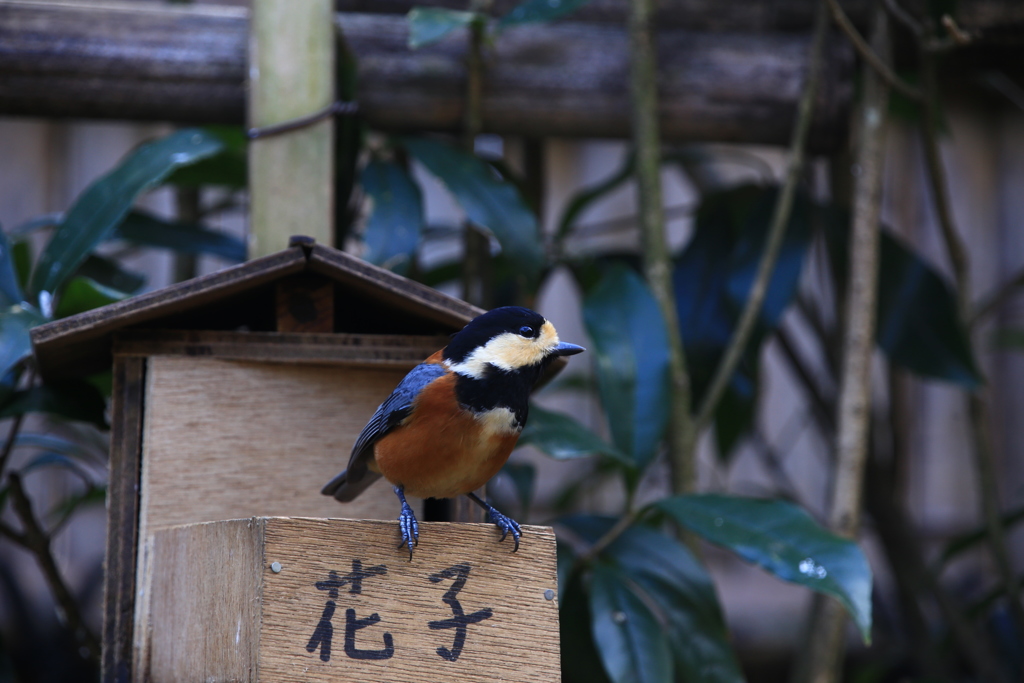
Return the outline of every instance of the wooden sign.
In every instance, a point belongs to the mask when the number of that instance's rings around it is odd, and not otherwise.
[[[396,522],[276,517],[203,523],[155,531],[147,553],[145,648],[136,661],[146,663],[137,681],[347,681],[400,683],[445,680],[472,681],[559,681],[560,674],[555,536],[549,527],[526,526],[519,551],[513,554],[511,542],[498,543],[498,530],[490,524],[421,523],[419,543],[411,560],[406,549],[398,549],[399,530]]]

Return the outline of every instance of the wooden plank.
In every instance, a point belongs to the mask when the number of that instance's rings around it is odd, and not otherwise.
[[[145,649],[149,654],[135,679],[156,682],[257,681],[257,672],[253,666],[261,641],[260,603],[263,568],[263,538],[265,523],[257,520],[238,520],[171,528],[163,531],[150,541],[149,555],[152,566],[149,611],[140,621],[146,640]]]
[[[129,330],[115,334],[113,345],[114,356],[180,356],[290,363],[345,365],[351,367],[383,367],[407,371],[433,353],[447,344],[449,338],[438,336],[334,334],[318,334],[168,330]]]
[[[175,285],[33,328],[30,334],[41,373],[48,377],[74,376],[95,371],[110,363],[110,334],[115,330],[131,325],[136,325],[222,300],[288,274],[302,271],[306,266],[305,252],[300,248],[293,248]]]
[[[141,358],[121,358],[114,363],[111,414],[110,457],[104,585],[103,645],[101,680],[105,683],[124,683],[130,679],[132,656],[132,634],[135,602],[136,546],[138,535],[138,505],[145,367],[145,360]]]
[[[2,0],[0,8],[0,112],[23,115],[125,118],[155,120],[241,122],[246,74],[245,45],[247,14],[240,9],[211,16],[205,10],[150,4],[68,4]],[[560,137],[629,137],[627,40],[622,26],[561,22],[503,33],[490,55],[482,102],[483,131],[500,134]],[[808,37],[800,34],[709,34],[667,29],[660,34],[661,130],[667,142],[696,140],[786,144],[807,68]],[[345,14],[338,19],[348,44],[358,59],[360,113],[371,127],[384,130],[461,130],[464,109],[466,39],[461,31],[437,44],[413,52],[407,47],[408,29],[404,16]],[[843,41],[831,41],[811,141],[820,152],[832,149],[841,141],[852,91],[850,76],[851,52]]]
[[[288,333],[330,333],[334,331],[334,283],[322,277],[305,275],[299,275],[283,279],[276,284],[276,305],[277,331]]]
[[[326,248],[320,245],[314,245],[310,254],[310,271],[331,275],[343,286],[368,293],[385,305],[414,315],[427,317],[442,324],[452,326],[457,330],[485,311],[466,302],[367,262],[339,250]]]
[[[220,679],[282,682],[357,680],[362,682],[417,683],[425,680],[492,681],[558,681],[560,676],[555,536],[549,527],[526,526],[520,551],[512,554],[491,524],[422,523],[420,544],[410,562],[406,552],[395,547],[398,531],[396,522],[274,518],[233,521],[166,529],[154,534],[153,603],[148,681],[209,680],[201,676],[224,673]],[[458,612],[471,617],[459,644],[451,621]],[[253,619],[237,592],[238,585],[246,586],[259,613]],[[244,662],[246,636],[259,645],[254,661]],[[254,637],[244,630],[250,622],[259,625]],[[197,589],[208,599],[182,595]],[[208,646],[213,638],[222,643],[219,652]],[[258,551],[238,546],[263,543]],[[253,575],[259,577],[260,586],[251,589]]]
[[[248,127],[254,128],[266,127],[315,114],[332,104],[335,98],[335,71],[333,15],[333,0],[307,0],[297,3],[286,0],[253,0],[250,26],[248,96]],[[333,244],[334,123],[330,119],[284,134],[253,140],[249,146],[249,257],[266,255],[285,248],[291,235],[306,235],[325,245]]]
[[[751,2],[744,0],[661,0],[658,4],[655,22],[659,30],[680,29],[697,31],[742,32],[806,31],[811,29],[817,0],[772,0],[768,2]],[[955,6],[955,17],[961,26],[970,27],[985,33],[1017,24],[1019,28],[1024,28],[1024,5],[1017,0],[959,0]],[[466,6],[465,0],[337,0],[336,9],[343,12],[368,12],[406,15],[412,7],[425,6],[464,10]],[[625,26],[629,11],[629,0],[590,0],[572,13],[572,21],[608,23]],[[871,0],[840,0],[841,6],[858,26],[865,27],[872,4]],[[503,16],[520,4],[522,0],[494,0],[489,11],[494,16]],[[925,0],[906,0],[900,4],[917,17],[926,14]]]
[[[149,359],[143,444],[141,534],[143,540],[154,529],[180,524],[243,517],[272,515],[395,519],[400,508],[388,482],[380,480],[354,502],[342,504],[319,492],[323,485],[346,466],[353,442],[374,411],[406,373],[406,369],[361,369],[342,366],[281,364],[176,356],[157,356]]]

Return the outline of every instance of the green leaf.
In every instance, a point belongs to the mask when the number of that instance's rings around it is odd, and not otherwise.
[[[712,494],[677,496],[659,501],[654,507],[668,514],[679,524],[687,527],[711,542],[729,549],[748,561],[758,565],[782,579],[834,597],[844,605],[858,627],[865,642],[870,642],[872,573],[865,555],[856,543],[832,534],[818,525],[800,508],[782,501],[753,499]]]
[[[104,286],[88,278],[82,277],[75,277],[66,286],[57,304],[55,312],[55,318],[63,318],[110,304],[128,298],[128,294]]]
[[[667,330],[656,301],[644,281],[633,271],[621,265],[614,265],[609,269],[596,287],[585,295],[583,306],[584,321],[593,344],[599,392],[615,445],[630,457],[638,468],[643,469],[655,456],[668,422],[669,387],[669,354]]]
[[[875,339],[891,361],[919,375],[951,382],[969,390],[977,388],[982,382],[965,327],[958,314],[958,307],[953,290],[931,265],[898,239],[887,229],[882,229],[880,240],[880,255],[878,293],[878,308]],[[839,281],[846,280],[849,233],[849,212],[834,206],[822,208],[821,215],[827,226],[825,233],[832,267]]]
[[[30,283],[29,292],[37,299],[44,292],[49,295],[41,297],[41,302],[53,297],[65,280],[74,273],[96,245],[108,238],[127,213],[138,195],[158,184],[176,169],[209,157],[223,150],[225,143],[201,129],[181,129],[165,137],[139,146],[114,169],[89,186],[77,199],[53,234],[40,257]]]
[[[574,224],[581,213],[595,202],[621,186],[633,176],[635,169],[635,155],[630,153],[626,158],[623,164],[614,174],[595,185],[579,192],[571,198],[560,220],[557,235],[560,240],[565,238],[570,232]]]
[[[49,516],[60,518],[62,521],[71,515],[79,507],[98,504],[102,504],[106,503],[107,486],[98,486],[90,484],[82,493],[69,496],[60,502],[50,511]]]
[[[891,360],[916,373],[952,382],[970,390],[977,388],[982,382],[964,325],[959,318],[955,295],[947,283],[923,260],[887,232],[883,230],[880,247],[879,294],[876,340]]]
[[[777,188],[743,185],[732,189],[705,194],[696,213],[694,235],[676,262],[673,277],[680,331],[683,339],[696,405],[703,397],[732,337],[759,267],[778,193]],[[758,359],[763,341],[774,328],[796,294],[810,240],[810,203],[805,197],[797,196],[755,330],[735,374],[727,386],[727,401],[734,410],[718,406],[715,423],[720,458],[726,459],[731,450],[752,427],[757,395],[756,384]]]
[[[448,283],[457,281],[461,276],[463,266],[461,261],[439,263],[431,268],[420,273],[418,280],[422,283],[435,288]]]
[[[404,275],[414,261],[424,223],[421,191],[405,169],[396,163],[373,160],[362,170],[361,183],[364,191],[372,200],[372,209],[368,218],[364,238],[367,248],[364,258],[374,264],[383,266]]]
[[[520,4],[500,19],[497,26],[498,30],[502,30],[510,26],[529,23],[544,23],[552,21],[567,15],[589,2],[589,0],[526,0]]]
[[[14,242],[11,246],[11,255],[17,278],[18,285],[24,299],[24,291],[27,286],[33,265],[33,260],[31,247],[28,241]]]
[[[531,404],[527,421],[518,441],[518,446],[531,446],[557,460],[566,460],[598,454],[603,454],[623,464],[632,465],[629,457],[597,435],[572,417],[543,409],[535,404]]]
[[[45,468],[55,468],[64,469],[74,474],[78,477],[85,483],[90,486],[92,485],[92,478],[89,473],[76,461],[62,454],[50,452],[43,452],[30,459],[28,462],[19,469],[19,473],[23,476],[35,470]]]
[[[15,305],[0,313],[0,377],[6,377],[13,368],[32,353],[32,348],[29,331],[33,327],[46,322],[46,318],[30,307]]]
[[[417,7],[410,10],[407,16],[409,27],[408,45],[410,49],[416,49],[437,42],[453,31],[468,25],[478,17],[478,13],[431,7]]]
[[[99,454],[91,453],[79,443],[71,440],[45,433],[20,432],[15,439],[14,446],[21,448],[35,448],[61,454],[95,464],[102,459]]]
[[[634,588],[651,608],[664,628],[675,662],[676,680],[712,683],[740,683],[743,677],[735,652],[730,643],[724,619],[711,578],[701,564],[685,546],[658,530],[643,525],[632,525],[599,555],[602,561],[614,563],[633,583]],[[562,527],[592,546],[619,521],[613,518],[590,515],[574,515],[561,518],[556,522],[561,533]],[[563,561],[568,565],[572,557]]]
[[[12,306],[21,303],[24,297],[20,286],[12,248],[4,232],[0,229],[0,307]]]
[[[109,398],[112,394],[113,382],[113,373],[111,368],[95,374],[85,376],[83,379],[96,388],[105,398]]]
[[[7,418],[29,413],[45,413],[75,421],[89,422],[102,429],[106,429],[105,411],[106,405],[104,398],[94,386],[82,380],[71,380],[58,383],[49,383],[14,392],[9,400],[0,410],[0,419]]]
[[[677,679],[707,683],[741,683],[744,679],[736,654],[730,643],[727,628],[711,577],[689,550],[673,538],[654,529],[633,525],[604,551],[648,597],[647,602],[662,614],[659,621],[667,626],[666,632],[674,659]]]
[[[237,189],[246,188],[248,181],[247,155],[248,141],[245,131],[241,126],[208,126],[203,128],[206,133],[220,140],[225,145],[221,152],[200,160],[193,164],[179,168],[167,177],[165,184],[181,187],[219,186]]]
[[[673,679],[673,664],[669,643],[664,631],[653,612],[635,591],[629,576],[607,563],[595,562],[592,569],[590,587],[590,609],[592,617],[592,634],[606,672],[613,683],[667,683]]]
[[[526,515],[532,500],[536,475],[536,468],[531,464],[506,462],[500,472],[508,477],[515,487],[520,507],[520,514]]]
[[[1024,329],[1014,328],[1004,328],[996,332],[995,337],[995,344],[1000,348],[1019,351],[1024,349]]]
[[[760,394],[758,390],[758,375],[756,369],[727,387],[714,413],[714,424],[715,442],[719,459],[728,464],[730,457],[749,434],[755,422],[758,398]],[[758,357],[747,360],[750,367],[756,368]],[[737,389],[736,385],[742,383],[742,391]]]
[[[115,260],[91,254],[87,258],[75,273],[75,277],[85,277],[113,290],[130,293],[135,293],[145,285],[146,277],[141,274],[123,269]]]
[[[947,543],[936,565],[939,569],[956,557],[983,542],[988,541],[989,535],[987,527],[983,527],[973,531],[956,536]],[[1006,512],[1001,518],[1000,524],[1006,530],[1024,520],[1024,506],[1015,510]]]
[[[471,221],[492,232],[500,244],[505,255],[527,274],[536,275],[544,264],[544,253],[536,218],[524,202],[514,185],[500,179],[484,161],[455,147],[427,138],[404,138],[406,149],[433,174],[439,178],[452,193]]]
[[[600,656],[592,634],[592,620],[588,596],[584,589],[581,574],[567,574],[565,582],[559,581],[561,593],[559,597],[559,622],[562,676],[562,683],[609,683],[609,679],[602,665]],[[559,557],[567,557],[563,551]],[[560,574],[564,571],[560,562]]]
[[[246,261],[247,249],[245,242],[233,236],[196,224],[165,220],[143,211],[131,211],[110,237],[114,239],[122,239],[133,243],[152,247],[167,248],[183,253],[199,255],[204,254],[215,256],[237,263]]]
[[[39,230],[59,225],[63,221],[65,213],[61,212],[54,212],[38,216],[16,226],[11,232],[12,237],[20,238]]]

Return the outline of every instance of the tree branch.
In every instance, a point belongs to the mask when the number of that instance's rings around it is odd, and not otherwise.
[[[777,198],[767,238],[756,276],[738,323],[701,404],[695,422],[695,431],[699,434],[710,422],[717,406],[744,352],[762,308],[770,280],[789,220],[798,182],[804,169],[806,144],[813,116],[813,105],[817,94],[822,68],[823,47],[827,28],[827,18],[824,9],[820,8],[816,19],[807,77],[801,97],[791,140],[786,178]]]
[[[793,371],[805,387],[816,418],[828,434],[834,434],[836,430],[836,423],[834,411],[834,402],[828,399],[804,360],[800,355],[785,326],[780,326],[775,337],[783,354]],[[822,340],[823,345],[826,340]]]
[[[1015,275],[1012,279],[999,287],[996,291],[974,306],[967,321],[968,327],[972,329],[988,316],[993,313],[1016,294],[1018,289],[1024,286],[1024,269]]]
[[[856,539],[860,526],[871,408],[871,371],[877,302],[882,177],[886,113],[888,105],[888,86],[875,70],[867,65],[863,68],[864,92],[858,111],[859,133],[856,162],[862,170],[855,180],[847,291],[844,312],[845,326],[842,363],[837,411],[836,464],[828,521],[831,530],[845,538]],[[825,683],[837,680],[844,652],[843,627],[847,616],[836,601],[817,598],[808,631],[810,641],[798,671],[797,680],[818,683]],[[886,53],[889,41],[888,23],[886,13],[879,8],[874,11],[871,54]]]
[[[672,284],[672,262],[665,234],[665,223],[661,189],[660,136],[658,118],[657,75],[652,27],[653,9],[651,0],[632,0],[629,26],[631,70],[632,121],[639,195],[640,223],[643,240],[646,278],[657,301],[668,332],[670,352],[670,375],[671,397],[668,440],[673,492],[677,494],[692,492],[696,485],[696,444],[699,433],[691,414],[691,388]]]
[[[23,527],[24,545],[35,557],[59,607],[62,611],[70,630],[88,651],[91,658],[98,663],[101,654],[99,642],[85,622],[78,605],[61,575],[51,551],[49,535],[43,530],[36,519],[29,499],[24,490],[20,475],[12,471],[8,476],[13,507]]]
[[[896,19],[918,39],[922,38],[924,33],[923,26],[904,8],[895,0],[884,0],[884,4],[890,15]]]
[[[939,149],[937,124],[939,112],[939,94],[934,55],[922,46],[920,50],[925,91],[923,136],[929,179],[941,231],[954,273],[960,317],[967,324],[971,320],[969,263],[965,247],[955,227],[948,195],[948,184]],[[978,476],[983,517],[988,531],[989,543],[997,571],[1008,599],[1010,611],[1020,630],[1024,630],[1024,610],[1009,554],[1000,512],[999,493],[994,450],[989,432],[990,416],[979,389],[967,396],[975,466]]]
[[[23,413],[14,418],[0,454],[0,475],[2,475],[8,459],[11,453],[18,434],[25,416]]]
[[[837,0],[827,0],[834,21],[848,38],[857,52],[875,71],[880,76],[885,80],[886,84],[912,100],[920,102],[924,97],[922,91],[903,80],[889,67],[867,43],[847,16]]]

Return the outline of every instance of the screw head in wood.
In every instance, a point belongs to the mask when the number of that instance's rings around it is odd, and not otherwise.
[[[271,571],[275,573],[280,573],[283,568],[281,563],[274,561],[270,566]]]
[[[551,589],[547,589],[544,593],[544,598],[549,601],[554,599],[555,595],[555,592]]]

